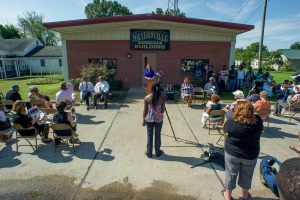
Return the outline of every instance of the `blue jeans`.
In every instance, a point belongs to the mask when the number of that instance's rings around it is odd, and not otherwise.
[[[241,79],[237,79],[237,89],[242,89],[243,87],[243,81],[245,80]]]
[[[85,91],[83,92],[82,93],[82,100],[85,101],[87,106],[89,106],[89,97],[92,95],[90,91]]]
[[[229,88],[227,88],[231,91],[234,91],[235,89],[236,79],[232,80],[234,79],[229,79],[229,84],[228,82]]]
[[[155,153],[158,154],[160,153],[161,141],[161,131],[163,122],[159,123],[151,122],[147,122],[147,149],[146,154],[152,156],[153,142],[153,132],[155,127]]]

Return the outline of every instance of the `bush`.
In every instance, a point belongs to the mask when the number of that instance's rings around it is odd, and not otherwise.
[[[79,91],[79,89],[78,89],[81,82],[81,79],[79,78],[75,78],[77,79],[72,79],[68,81],[74,85],[74,89],[75,91]]]
[[[37,78],[32,80],[28,83],[26,84],[29,85],[38,85],[53,84],[60,83],[61,81],[56,79],[50,78]]]
[[[106,66],[94,64],[90,64],[86,66],[81,70],[81,75],[83,78],[85,77],[89,78],[92,83],[95,84],[96,84],[97,81],[99,76],[103,76],[106,77],[108,73],[109,70],[108,69]]]
[[[291,64],[293,63],[289,62],[285,62],[282,67],[282,71],[296,71],[296,67]]]
[[[123,89],[123,82],[120,80],[108,80],[108,82],[110,86],[110,90],[113,91],[119,91]]]

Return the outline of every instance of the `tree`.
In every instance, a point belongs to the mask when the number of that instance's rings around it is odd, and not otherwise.
[[[93,1],[93,2],[86,5],[85,9],[85,13],[88,19],[89,18],[98,18],[110,16],[126,15],[130,15],[134,14],[125,6],[122,6],[121,4],[116,1],[96,0]]]
[[[300,49],[300,42],[297,42],[293,43],[290,47],[290,49]]]
[[[35,12],[27,12],[22,16],[18,16],[18,23],[22,30],[25,37],[31,37],[36,38],[41,41],[44,45],[51,45],[49,46],[57,45],[59,38],[57,33],[51,30],[47,29],[43,26],[43,20],[44,16],[42,14],[38,14]]]
[[[0,38],[7,39],[14,39],[21,38],[21,36],[20,32],[18,28],[11,24],[10,25],[6,25],[2,26],[0,23]]]
[[[156,8],[155,13],[154,11],[151,13],[156,14],[157,14],[169,16],[173,16],[186,17],[185,13],[179,9],[173,10],[175,9],[168,9],[164,11],[162,8]]]

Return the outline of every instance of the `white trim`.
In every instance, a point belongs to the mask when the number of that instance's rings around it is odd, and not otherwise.
[[[229,63],[229,67],[231,67],[234,63],[235,50],[236,40],[236,35],[234,39],[234,40],[231,41],[230,50]]]
[[[69,79],[68,65],[67,52],[66,40],[61,39],[63,40],[61,40],[62,44],[62,65],[64,77],[64,81],[67,82]]]

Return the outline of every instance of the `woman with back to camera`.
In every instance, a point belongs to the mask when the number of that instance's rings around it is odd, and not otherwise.
[[[144,104],[143,120],[143,124],[144,126],[146,122],[147,130],[147,148],[146,153],[145,153],[148,158],[152,158],[153,138],[153,132],[155,128],[155,151],[156,157],[160,156],[164,153],[161,149],[160,151],[161,143],[161,132],[163,121],[163,114],[165,110],[165,100],[163,96],[161,94],[161,88],[159,84],[160,83],[156,83],[152,85],[151,90],[151,94],[150,94],[145,97]]]
[[[251,196],[249,190],[251,187],[252,178],[254,170],[256,164],[260,149],[260,136],[262,132],[263,128],[262,120],[259,116],[254,114],[254,108],[252,104],[248,101],[238,101],[232,115],[232,118],[227,119],[224,125],[224,131],[228,133],[228,136],[225,145],[225,190],[222,191],[222,194],[226,200],[232,199],[231,195],[233,190],[236,186],[236,180],[238,175],[238,184],[242,189],[242,199],[249,199]]]

